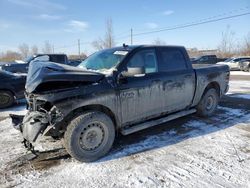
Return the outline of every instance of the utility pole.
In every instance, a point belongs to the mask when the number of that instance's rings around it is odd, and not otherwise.
[[[131,27],[131,45],[133,45],[133,29]]]
[[[81,55],[80,46],[80,39],[78,39],[78,50],[79,60],[81,58],[80,55]]]

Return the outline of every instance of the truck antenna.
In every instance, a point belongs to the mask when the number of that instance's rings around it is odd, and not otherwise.
[[[123,48],[127,48],[128,46],[128,44],[127,46],[124,42],[123,44]]]

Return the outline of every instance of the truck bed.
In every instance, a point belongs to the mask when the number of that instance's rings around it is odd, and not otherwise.
[[[229,67],[226,65],[221,65],[213,64],[215,65],[209,64],[194,64],[192,65],[195,72],[197,81],[195,96],[193,102],[193,106],[196,106],[200,100],[202,96],[204,90],[206,86],[210,83],[216,83],[218,87],[219,95],[220,97],[227,92],[228,88],[228,86],[230,71]]]

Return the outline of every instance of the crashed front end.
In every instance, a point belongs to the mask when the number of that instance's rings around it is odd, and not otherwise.
[[[40,134],[47,136],[57,137],[61,136],[62,132],[60,132],[60,126],[56,126],[65,123],[62,121],[65,116],[56,106],[56,101],[63,101],[70,98],[75,97],[82,94],[85,86],[91,83],[95,83],[102,79],[105,76],[103,74],[81,70],[77,68],[65,65],[61,65],[56,63],[50,62],[34,62],[30,64],[25,88],[26,92],[25,96],[28,103],[28,111],[26,115],[22,116],[10,114],[14,128],[18,129],[22,134],[24,139],[24,143],[26,147],[31,150],[34,149],[32,145],[37,139]],[[66,107],[60,110],[65,110]]]
[[[11,114],[9,115],[12,119],[12,123],[15,129],[19,130],[22,134],[24,139],[24,143],[27,148],[31,150],[33,146],[32,145],[37,139],[39,135],[40,134],[47,135],[52,134],[49,132],[55,128],[55,124],[59,122],[63,119],[63,117],[61,113],[55,106],[51,106],[48,102],[39,100],[32,94],[27,96],[28,106],[28,111],[26,115],[22,116]]]

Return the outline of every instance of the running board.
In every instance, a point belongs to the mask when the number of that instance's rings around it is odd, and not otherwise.
[[[120,130],[123,135],[127,135],[144,129],[154,126],[159,125],[166,122],[176,119],[180,117],[182,117],[196,112],[196,109],[191,109],[189,110],[183,111],[172,114],[165,117],[154,120],[149,121],[139,124],[137,124],[131,127]]]

